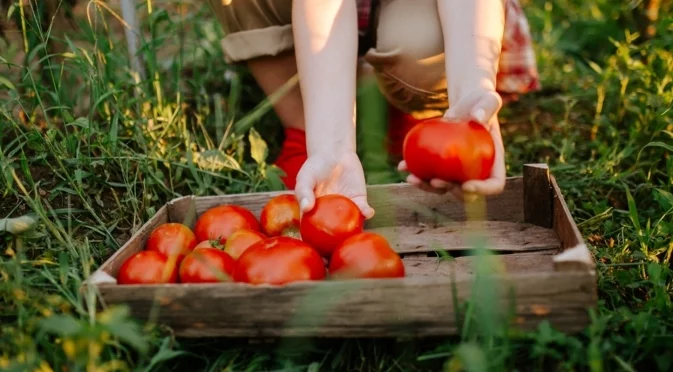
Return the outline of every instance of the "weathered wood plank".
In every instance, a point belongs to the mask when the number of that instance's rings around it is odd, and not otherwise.
[[[486,248],[493,251],[514,252],[545,250],[559,250],[560,242],[553,230],[528,224],[500,221],[469,222],[454,222],[435,227],[423,225],[367,228],[367,230],[378,233],[385,237],[396,251],[401,254],[412,253],[433,252],[438,250],[455,251],[462,251],[477,248],[471,240],[471,234],[478,234],[485,239]]]
[[[432,226],[443,225],[447,223],[466,220],[465,204],[455,199],[450,193],[443,195],[437,195],[423,191],[411,185],[404,184],[372,186],[368,191],[368,201],[376,211],[376,216],[367,222],[367,227],[371,228],[391,226],[415,226],[420,223]],[[523,221],[523,210],[522,206],[523,190],[523,179],[519,177],[508,178],[504,193],[486,198],[486,213],[485,220],[519,222]]]
[[[457,327],[451,283],[455,283],[457,301],[461,302],[470,297],[472,281],[468,279],[452,279],[445,277],[418,276],[403,279],[342,281],[314,283],[297,283],[285,286],[251,286],[242,284],[136,286],[101,285],[100,290],[107,304],[122,303],[130,305],[133,315],[141,319],[148,319],[154,310],[158,316],[153,320],[169,326],[181,337],[278,337],[295,336],[348,338],[353,337],[384,337],[445,335],[455,333]],[[545,319],[566,332],[578,330],[587,323],[587,310],[595,305],[595,295],[592,289],[594,277],[588,273],[535,272],[493,276],[494,282],[502,287],[495,301],[500,309],[512,308],[509,289],[514,288],[517,326],[530,330]],[[163,306],[155,308],[155,303]]]
[[[432,257],[410,256],[403,259],[407,277],[426,276],[435,276],[454,277],[458,279],[469,278],[474,275],[475,263],[478,258],[474,256],[467,256],[445,259],[446,258]],[[502,274],[548,272],[553,271],[553,253],[549,251],[538,252],[485,256],[481,257],[490,266],[495,270],[494,273]]]
[[[370,204],[376,211],[376,216],[367,222],[368,228],[402,225],[415,225],[422,223],[434,226],[448,222],[465,220],[465,212],[463,203],[458,201],[449,194],[445,195],[437,195],[420,190],[413,186],[405,183],[399,184],[375,185],[368,187],[368,200]],[[510,177],[507,182],[504,192],[498,195],[486,198],[487,208],[487,220],[494,220],[516,222],[523,221],[523,209],[522,205],[523,191],[523,179],[519,177]],[[192,198],[197,217],[208,209],[223,204],[234,204],[243,206],[247,208],[258,218],[265,204],[275,195],[291,193],[287,191],[275,192],[198,197]],[[191,227],[190,222],[195,220],[187,215],[191,207],[184,198],[173,202],[173,207],[170,211],[171,220],[185,223]]]
[[[587,271],[594,270],[595,266],[595,259],[584,243],[582,236],[568,208],[561,191],[554,177],[552,175],[551,182],[554,193],[553,228],[560,240],[562,249],[564,252],[555,258],[555,270],[560,271]]]
[[[551,187],[549,169],[546,164],[531,164],[524,166],[523,176],[524,180],[524,195],[523,199],[524,205],[524,221],[541,227],[552,228],[552,216],[553,206],[552,199],[553,191]]]
[[[384,236],[399,254],[410,254],[434,252],[438,250],[453,251],[468,251],[474,249],[475,245],[470,240],[470,233],[480,232],[486,240],[487,248],[494,251],[505,252],[558,251],[560,247],[560,243],[554,231],[529,224],[499,221],[472,221],[450,223],[437,227],[432,227],[423,225],[415,226],[380,227],[367,230],[376,232]],[[109,275],[116,276],[121,265],[131,255],[143,249],[148,234],[161,223],[166,222],[166,210],[162,209],[152,220],[141,228],[143,235],[134,236],[121,250],[124,254],[118,252],[100,269]],[[185,198],[180,200],[179,208],[187,208],[193,204],[190,199]],[[176,212],[170,204],[167,210],[169,215]],[[111,278],[107,279],[108,283],[115,280]]]

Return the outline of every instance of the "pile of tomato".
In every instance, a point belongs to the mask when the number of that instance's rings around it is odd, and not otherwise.
[[[197,220],[193,230],[181,223],[165,223],[154,229],[149,236],[144,249],[127,259],[122,265],[117,279],[119,284],[202,283],[233,282],[280,285],[298,281],[333,280],[371,278],[394,278],[406,276],[402,260],[383,236],[364,230],[364,219],[358,207],[349,199],[340,195],[328,195],[317,198],[315,208],[301,216],[298,203],[293,194],[282,194],[271,199],[264,207],[258,220],[250,210],[236,205],[221,205],[205,211]]]

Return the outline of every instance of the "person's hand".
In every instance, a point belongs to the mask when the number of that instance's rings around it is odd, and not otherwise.
[[[356,153],[348,151],[340,154],[330,153],[319,153],[309,156],[299,172],[296,179],[295,194],[300,204],[301,213],[305,213],[313,209],[316,197],[331,194],[339,194],[350,198],[359,208],[366,219],[373,217],[375,212],[368,204],[365,178],[361,163]]]
[[[498,92],[482,89],[478,89],[463,97],[445,113],[444,118],[448,120],[473,120],[482,124],[490,131],[495,145],[495,161],[489,178],[485,180],[471,180],[461,184],[452,183],[439,179],[432,179],[428,183],[411,174],[407,175],[406,182],[426,191],[441,194],[450,192],[460,200],[473,200],[478,195],[486,196],[499,194],[504,190],[506,175],[504,156],[504,148],[497,115],[502,105],[502,100]],[[408,171],[406,161],[401,161],[398,166],[399,171]]]

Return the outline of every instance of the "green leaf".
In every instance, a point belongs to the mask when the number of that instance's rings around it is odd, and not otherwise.
[[[240,164],[231,156],[222,151],[215,149],[207,150],[200,153],[198,159],[198,164],[200,168],[212,171],[220,172],[227,170],[241,170]],[[193,174],[196,174],[196,169],[191,167],[189,168]]]
[[[265,162],[268,152],[268,148],[266,143],[255,129],[251,127],[249,134],[249,138],[251,149],[250,148],[252,158],[259,164],[263,164]]]
[[[278,191],[285,190],[286,188],[283,182],[281,177],[286,173],[276,166],[272,166],[265,169],[265,173],[266,177],[265,179],[270,191]]]
[[[648,266],[647,270],[650,281],[655,282],[659,281],[662,273],[662,267],[657,263],[650,263]]]
[[[67,126],[76,126],[80,127],[84,129],[89,129],[90,125],[90,123],[88,119],[83,117],[80,117],[75,120],[67,124]]]
[[[625,186],[625,190],[626,194],[630,218],[632,222],[638,231],[639,235],[641,234],[641,226],[639,220],[637,208],[633,197],[628,187],[629,186]]]
[[[129,310],[127,306],[116,306],[108,309],[99,314],[98,319],[101,325],[102,325],[113,335],[121,341],[130,345],[140,352],[145,353],[148,349],[148,345],[144,337],[141,328],[132,319],[129,315]]]
[[[660,204],[665,208],[673,208],[673,195],[669,192],[662,189],[655,189],[655,190],[658,194],[659,195],[655,195],[655,199],[657,199]]]
[[[39,327],[45,332],[65,337],[74,335],[78,333],[82,330],[82,326],[76,319],[71,316],[63,315],[55,315],[48,318],[42,319],[39,323]]]
[[[484,372],[488,371],[488,366],[487,357],[483,350],[477,345],[472,343],[467,343],[462,345],[456,350],[456,354],[461,361],[461,363],[465,370],[469,372]]]
[[[143,371],[151,371],[158,367],[164,362],[175,358],[179,356],[189,354],[184,351],[176,351],[170,349],[171,339],[167,337],[163,339],[161,346],[158,352],[154,355],[150,361],[149,365]]]
[[[15,86],[13,84],[10,80],[5,77],[0,75],[0,85],[4,85],[5,86],[10,90],[16,90]]]
[[[653,141],[643,146],[638,154],[638,158],[640,158],[640,155],[646,148],[651,147],[655,147],[662,148],[671,152],[673,152],[673,146],[670,145],[663,142],[657,141]]]
[[[15,10],[16,10],[16,3],[14,3],[10,6],[9,7],[7,13],[7,19],[11,19]]]

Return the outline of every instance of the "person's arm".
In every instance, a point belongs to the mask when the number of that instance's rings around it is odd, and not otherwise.
[[[350,198],[360,209],[365,218],[372,218],[375,212],[368,203],[365,177],[356,149],[355,111],[358,37],[357,32],[357,13],[355,0],[294,0],[293,5],[293,26],[296,57],[304,108],[308,158],[297,175],[295,191],[302,212],[309,212],[315,205],[315,198],[330,193],[337,193]]]
[[[307,149],[309,157],[318,153],[333,153],[354,152],[356,144],[355,137],[355,105],[357,54],[357,12],[354,0],[294,0],[293,5],[293,26],[297,63],[304,106],[307,141]]]
[[[497,115],[502,105],[502,100],[496,89],[496,78],[504,31],[504,0],[438,0],[438,9],[443,31],[446,61],[447,86],[449,107],[443,118],[451,120],[475,120],[489,128],[495,147],[495,161],[489,178],[485,180],[471,180],[459,185],[436,179],[424,182],[411,173],[406,181],[427,191],[439,193],[451,192],[460,199],[465,199],[465,193],[471,194],[492,195],[499,194],[504,190],[506,173],[503,142]],[[407,170],[406,162],[402,161],[397,167],[401,170]]]
[[[446,63],[446,71],[448,79],[448,86],[449,106],[453,106],[476,90],[496,93],[496,77],[503,39],[505,20],[505,12],[503,0],[438,0],[438,8],[444,36]],[[489,100],[482,121],[487,121],[500,108],[494,106],[502,103]]]

